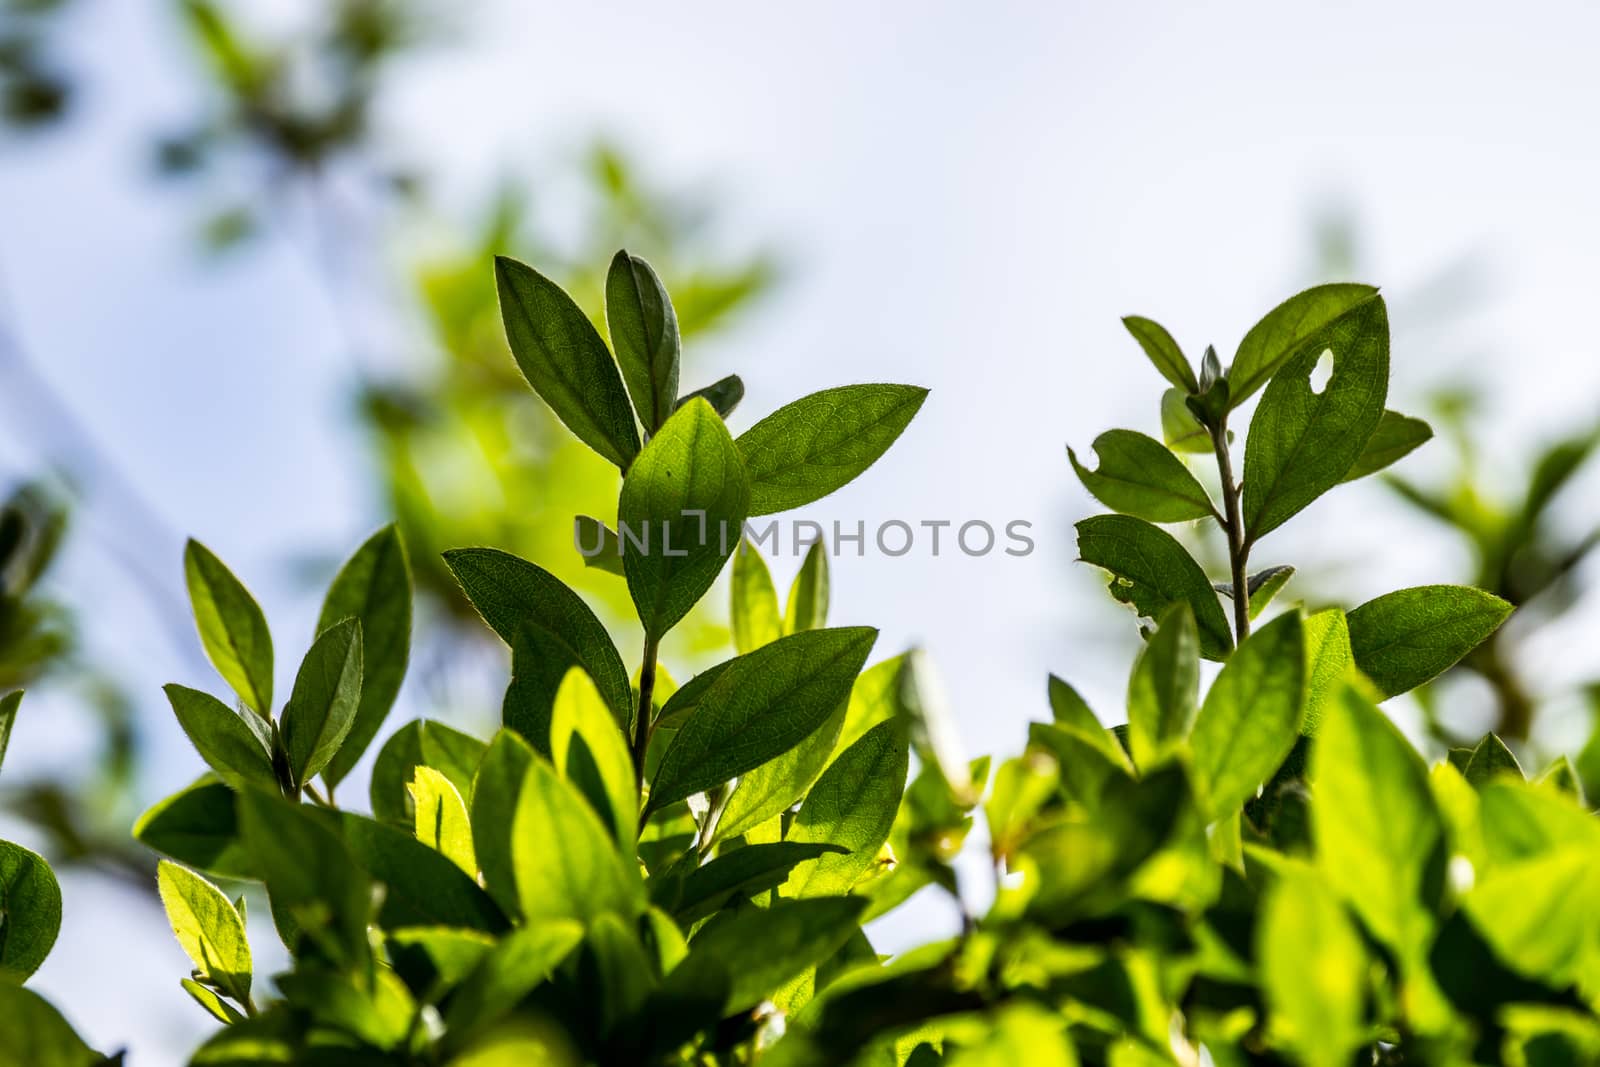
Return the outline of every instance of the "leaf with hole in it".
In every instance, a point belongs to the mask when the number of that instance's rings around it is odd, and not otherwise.
[[[1274,565],[1249,576],[1246,583],[1250,598],[1249,615],[1253,620],[1268,606],[1293,575],[1295,568],[1287,565]],[[1234,595],[1232,582],[1215,582],[1212,587],[1231,600]]]
[[[779,611],[775,588],[767,564],[746,538],[741,541],[734,557],[732,569],[731,622],[735,647],[741,655],[772,642],[783,635],[783,623]]]
[[[710,385],[681,397],[676,403],[674,411],[695,399],[704,399],[724,420],[733,412],[745,395],[745,388],[741,378],[737,375],[728,375]]]
[[[1076,524],[1080,560],[1110,572],[1110,594],[1120,602],[1133,606],[1139,615],[1156,621],[1169,604],[1182,601],[1190,604],[1198,627],[1201,656],[1220,661],[1234,645],[1232,635],[1217,595],[1200,566],[1172,536],[1146,521],[1127,516],[1110,515],[1087,518]]]
[[[828,495],[860,475],[886,452],[918,412],[927,395],[927,389],[905,385],[863,384],[826,389],[797,400],[761,420],[736,440],[750,478],[750,516],[758,516],[797,508]]]
[[[528,266],[504,256],[496,256],[495,265],[501,312],[509,346],[524,377],[564,425],[596,452],[625,471],[639,453],[639,438],[632,409],[615,361],[587,316],[560,287]]]
[[[811,545],[791,586],[786,603],[784,619],[784,632],[789,634],[825,627],[829,603],[829,572],[824,541],[819,539]]]
[[[1187,394],[1182,390],[1174,388],[1165,391],[1162,395],[1160,405],[1163,441],[1168,448],[1177,453],[1190,454],[1212,453],[1215,449],[1209,432],[1188,407]]]
[[[549,656],[561,648],[567,653],[540,675],[549,680],[542,707],[547,708],[568,666],[581,666],[595,682],[620,724],[632,723],[632,692],[626,669],[604,625],[576,593],[548,571],[508,553],[483,547],[445,551],[444,560],[481,617],[513,650],[525,628],[538,633]],[[545,743],[542,738],[530,738],[537,746]]]
[[[60,888],[49,866],[42,857],[16,844],[0,840],[0,986],[25,981],[43,963],[58,935],[62,913]]]
[[[1361,302],[1305,337],[1273,376],[1252,419],[1245,447],[1242,512],[1247,542],[1255,542],[1343,480],[1357,462],[1383,416],[1389,376],[1389,323],[1383,299],[1375,297]],[[1319,391],[1312,387],[1313,373],[1328,352],[1332,354],[1332,375]]]
[[[271,638],[264,615],[250,593],[214,554],[192,538],[186,545],[184,556],[185,578],[199,634],[207,656],[223,678],[245,703],[263,716],[272,715],[273,655]]]
[[[1138,316],[1125,316],[1122,321],[1125,327],[1138,343],[1160,374],[1178,389],[1190,394],[1200,392],[1200,386],[1196,379],[1192,368],[1176,342],[1163,327],[1151,320]]]
[[[205,762],[225,780],[233,784],[252,783],[270,790],[278,786],[270,755],[244,720],[225,704],[206,693],[170,683],[164,689],[179,724]]]
[[[1379,423],[1355,464],[1343,478],[1345,482],[1353,481],[1379,471],[1393,464],[1432,438],[1433,430],[1425,421],[1385,409]]]
[[[323,632],[312,645],[302,663],[281,719],[281,739],[295,787],[302,787],[323,770],[338,751],[353,724],[361,696],[363,672],[363,642],[360,622],[351,617]]]
[[[616,252],[606,278],[606,319],[618,365],[640,422],[649,434],[659,430],[675,407],[679,379],[680,341],[677,316],[665,287],[647,262],[624,251]]]
[[[659,639],[684,617],[708,590],[739,543],[750,499],[750,488],[742,458],[720,417],[706,403],[694,402],[675,412],[645,447],[623,481],[618,507],[618,531],[629,590],[647,634]]]
[[[1184,600],[1166,606],[1157,628],[1137,658],[1130,677],[1127,698],[1129,744],[1135,764],[1141,768],[1152,768],[1170,745],[1187,736],[1198,708],[1199,666],[1199,640],[1193,613]]]
[[[391,524],[373,534],[344,564],[329,587],[316,627],[319,635],[348,617],[359,620],[362,638],[362,667],[360,699],[349,732],[322,774],[331,787],[345,779],[376,736],[396,700],[408,665],[412,620],[412,582],[406,554],[397,528]]]
[[[1090,470],[1080,463],[1074,451],[1068,447],[1069,459],[1086,489],[1103,504],[1121,513],[1160,523],[1174,523],[1204,518],[1217,514],[1205,490],[1179,459],[1159,442],[1131,430],[1113,430],[1100,434],[1092,444],[1100,462],[1097,470]]]
[[[413,800],[416,836],[418,840],[444,855],[470,876],[476,878],[477,870],[470,819],[462,796],[449,779],[433,768],[418,766],[408,787]]]
[[[1386,698],[1407,692],[1447,670],[1495,632],[1513,610],[1510,604],[1495,595],[1470,587],[1435,585],[1398,590],[1367,602],[1347,613],[1350,644],[1356,664]]]
[[[15,690],[0,698],[0,766],[3,766],[4,759],[15,719],[23,696],[23,690]]]
[[[1206,695],[1190,736],[1196,791],[1211,820],[1232,814],[1277,772],[1298,738],[1303,715],[1305,659],[1302,625],[1298,611],[1283,614],[1246,638],[1231,655]]]
[[[1240,343],[1227,375],[1230,387],[1230,407],[1237,407],[1269,381],[1309,338],[1352,309],[1377,299],[1378,289],[1360,284],[1336,283],[1314,287],[1293,296],[1272,310],[1250,329]]]
[[[251,955],[242,918],[227,897],[211,882],[177,864],[164,860],[158,866],[158,889],[170,924],[179,943],[194,964],[200,976],[208,979],[241,1004],[248,1003],[253,971]]]
[[[792,749],[817,730],[846,699],[878,635],[872,628],[857,627],[808,631],[791,635],[732,661],[708,688],[694,714],[686,718],[667,750],[652,782],[647,812],[726,782]]]
[[[909,748],[902,722],[884,722],[872,728],[837,757],[809,791],[784,839],[788,842],[837,845],[846,851],[805,861],[796,867],[781,891],[788,897],[842,896],[871,871],[896,819],[909,768]]]

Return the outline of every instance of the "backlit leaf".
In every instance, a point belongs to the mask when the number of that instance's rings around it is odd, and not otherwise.
[[[1406,692],[1438,676],[1490,636],[1511,613],[1511,605],[1490,593],[1470,587],[1432,585],[1399,590],[1371,600],[1348,613],[1349,640],[1356,664],[1386,697]]]
[[[1152,524],[1129,516],[1105,515],[1083,520],[1076,524],[1079,556],[1085,562],[1110,572],[1110,591],[1117,601],[1133,606],[1139,615],[1156,622],[1171,603],[1187,602],[1195,614],[1202,657],[1222,660],[1233,646],[1233,637],[1216,592],[1200,567],[1176,539]]]

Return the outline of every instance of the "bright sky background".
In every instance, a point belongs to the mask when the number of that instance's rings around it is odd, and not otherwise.
[[[1584,319],[1600,275],[1600,150],[1594,125],[1600,9],[1588,4],[856,4],[524,5],[506,1],[467,6],[460,43],[410,63],[387,116],[398,142],[418,146],[452,203],[471,204],[498,175],[578,148],[598,129],[626,142],[659,179],[720,195],[736,246],[772,242],[790,254],[787,284],[704,355],[703,375],[739,370],[750,389],[735,428],[807,391],[849,381],[906,381],[933,388],[923,414],[871,476],[803,512],[821,521],[1031,520],[1039,550],[1026,559],[928,554],[834,561],[834,622],[880,625],[880,656],[923,642],[941,665],[972,751],[1016,751],[1028,718],[1043,716],[1046,671],[1077,680],[1110,720],[1133,648],[1133,624],[1074,557],[1070,523],[1096,510],[1072,477],[1063,452],[1118,424],[1155,432],[1160,381],[1117,321],[1135,311],[1161,320],[1192,354],[1214,341],[1225,357],[1259,314],[1311,280],[1311,218],[1330,203],[1348,204],[1363,225],[1365,277],[1388,291],[1396,331],[1391,406],[1414,410],[1428,387],[1464,374],[1494,386],[1494,441],[1513,450],[1596,413],[1600,368]],[[147,136],[182,116],[190,69],[158,0],[89,0],[70,51],[91,78],[83,119],[53,141],[0,154],[0,268],[12,317],[35,359],[168,526],[158,570],[178,595],[180,534],[199,535],[252,584],[281,633],[310,631],[317,600],[294,583],[288,561],[306,551],[343,555],[379,522],[347,411],[349,375],[337,325],[299,249],[280,240],[216,268],[193,255],[188,207],[142,170]],[[187,966],[154,908],[81,874],[68,879],[64,937],[36,983],[104,1048],[131,1042],[135,1067],[175,1062],[207,1023],[176,987]],[[213,683],[202,663],[181,657],[110,556],[131,531],[88,516],[60,585],[151,718],[157,781],[171,783],[200,771],[159,696],[161,682]],[[1397,585],[1465,577],[1452,543],[1395,512],[1379,490],[1344,487],[1260,550],[1260,563],[1323,559],[1322,587],[1353,603]],[[87,728],[61,703],[29,703],[14,738],[8,775],[71,762]],[[36,468],[43,454],[25,403],[0,406],[0,470]],[[1447,331],[1424,312],[1429,282],[1464,261],[1473,284]],[[1554,638],[1534,647],[1537,663],[1564,677],[1582,677],[1593,648]],[[948,918],[934,907],[884,934],[895,945]],[[1085,636],[1096,624],[1122,628],[1123,641]]]

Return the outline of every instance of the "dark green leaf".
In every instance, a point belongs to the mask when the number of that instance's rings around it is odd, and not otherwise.
[[[736,440],[748,468],[751,489],[749,515],[756,516],[793,509],[822,498],[860,475],[887,451],[916,414],[927,396],[927,389],[903,385],[867,384],[829,388],[802,398],[767,416]]]
[[[909,749],[902,722],[883,722],[870,730],[841,753],[811,788],[785,838],[789,842],[838,845],[846,852],[821,856],[797,865],[783,889],[784,895],[796,897],[843,896],[873,867],[895,821],[909,768]]]
[[[1175,539],[1149,522],[1126,516],[1107,515],[1088,518],[1076,524],[1080,559],[1111,573],[1110,592],[1120,602],[1132,605],[1141,616],[1157,621],[1169,603],[1188,602],[1198,625],[1201,656],[1215,660],[1224,658],[1234,642],[1217,594],[1201,568]]]
[[[354,721],[361,697],[363,673],[363,636],[360,622],[352,617],[324,631],[311,646],[302,663],[281,719],[281,738],[295,785],[302,786],[320,773],[338,751]]]
[[[1343,478],[1345,482],[1353,481],[1388,467],[1432,438],[1433,432],[1430,426],[1423,420],[1403,415],[1391,410],[1385,410],[1379,423],[1355,464]]]
[[[223,779],[233,784],[253,784],[273,790],[278,785],[269,752],[263,748],[260,740],[241,717],[220,701],[206,693],[169,683],[164,689],[180,725],[206,763]]]
[[[362,672],[360,700],[348,735],[322,773],[329,785],[336,785],[348,775],[376,736],[399,693],[408,663],[412,620],[412,594],[410,573],[404,547],[396,527],[390,524],[371,536],[337,573],[323,604],[317,628],[320,634],[347,617],[359,620],[362,637]]]
[[[1401,589],[1370,601],[1347,613],[1349,637],[1355,663],[1387,698],[1410,690],[1441,674],[1491,635],[1513,611],[1511,605],[1490,593],[1470,587],[1436,585]]]
[[[1286,565],[1274,565],[1249,576],[1247,583],[1250,599],[1249,616],[1254,620],[1272,601],[1293,575],[1296,568]],[[1218,592],[1232,600],[1234,594],[1231,582],[1217,582],[1212,585]]]
[[[784,633],[792,633],[825,628],[829,602],[829,572],[824,539],[819,539],[811,545],[789,592],[784,615]]]
[[[678,321],[667,291],[651,267],[643,260],[620,250],[612,261],[606,281],[606,318],[617,361],[639,419],[649,434],[659,430],[673,410],[678,390],[680,349]]]
[[[620,542],[617,533],[604,523],[587,515],[579,515],[574,518],[575,543],[586,566],[620,576],[624,575]]]
[[[158,866],[159,893],[174,934],[200,976],[208,979],[242,1004],[248,1000],[253,974],[251,954],[242,918],[227,897],[211,882],[177,864],[164,860]]]
[[[556,644],[569,649],[570,658],[553,677],[548,697],[551,701],[567,666],[579,665],[593,678],[620,723],[630,723],[633,713],[629,675],[603,624],[576,593],[544,569],[504,552],[484,547],[447,551],[444,558],[469,599],[488,625],[509,645],[514,647],[524,627],[533,627]]]
[[[737,375],[729,375],[708,386],[688,394],[678,400],[673,410],[680,408],[694,399],[705,399],[719,415],[725,419],[733,412],[745,395],[745,388],[741,378]]]
[[[1359,284],[1337,283],[1314,287],[1290,298],[1275,308],[1247,332],[1240,344],[1228,373],[1232,406],[1236,407],[1264,385],[1305,343],[1307,339],[1350,310],[1375,299],[1377,288]]]
[[[1473,750],[1463,773],[1469,783],[1478,788],[1497,775],[1512,775],[1520,780],[1525,777],[1519,762],[1499,737],[1492,732],[1485,735]]]
[[[103,1067],[112,1062],[88,1047],[61,1015],[49,1002],[31,990],[0,981],[0,1017],[5,1023],[0,1029],[0,1063],[22,1067]]]
[[[485,888],[506,913],[513,916],[520,914],[512,856],[511,834],[519,793],[537,754],[526,740],[510,729],[502,729],[494,736],[479,765],[471,793],[471,818],[475,853],[482,871]]]
[[[4,760],[14,722],[23,696],[23,690],[15,690],[0,698],[0,765],[3,765]]]
[[[1196,393],[1200,391],[1200,386],[1189,363],[1176,342],[1166,330],[1154,321],[1137,316],[1127,316],[1122,319],[1124,325],[1136,340],[1159,372],[1175,387],[1187,393]]]
[[[669,901],[674,919],[686,927],[738,900],[744,900],[782,885],[797,864],[829,854],[844,852],[844,847],[829,843],[805,843],[789,840],[769,843],[748,845],[719,856],[684,877],[673,901]]]
[[[691,403],[674,414],[645,447],[624,480],[618,505],[618,530],[629,589],[647,633],[659,638],[688,613],[709,588],[740,541],[750,495],[744,464],[724,424],[707,403]]]
[[[510,348],[525,378],[561,421],[584,443],[625,471],[639,453],[639,439],[634,417],[618,368],[607,346],[584,313],[559,286],[524,264],[500,255],[495,261],[501,311]]]
[[[355,813],[341,812],[336,824],[350,855],[371,878],[385,886],[379,920],[385,928],[436,925],[498,933],[508,926],[505,916],[474,878],[445,856],[404,831]]]
[[[814,732],[845,699],[877,636],[876,630],[860,627],[806,631],[782,639],[732,661],[706,691],[696,712],[685,720],[663,758],[652,785],[647,811],[653,811],[738,776],[786,752]]]
[[[1136,661],[1129,682],[1127,702],[1129,722],[1128,738],[1134,761],[1141,768],[1153,767],[1171,744],[1187,736],[1198,706],[1199,668],[1199,640],[1193,613],[1185,600],[1168,605],[1161,615],[1159,625]]]
[[[1303,717],[1305,660],[1302,625],[1298,612],[1284,613],[1248,637],[1229,658],[1207,694],[1191,735],[1196,791],[1212,820],[1232,814],[1275,773],[1295,744]]]
[[[186,582],[199,634],[206,654],[219,673],[241,699],[264,717],[272,715],[273,657],[271,638],[264,615],[250,593],[210,550],[192,539],[186,545],[184,560]]]
[[[747,540],[742,540],[735,554],[732,568],[731,621],[735,647],[740,654],[747,653],[779,638],[783,632],[783,621],[780,617],[775,588],[767,564]]]
[[[236,809],[236,795],[232,789],[208,775],[192,785],[158,802],[142,815],[133,828],[133,836],[147,847],[191,867],[219,877],[242,879],[260,878],[259,869],[241,841]]]
[[[1092,446],[1100,461],[1098,470],[1092,471],[1079,462],[1072,448],[1068,448],[1069,458],[1085,488],[1102,503],[1116,511],[1155,522],[1170,523],[1204,518],[1217,514],[1205,490],[1178,458],[1159,442],[1131,430],[1110,430],[1096,438]]]
[[[1383,299],[1375,297],[1363,301],[1302,339],[1270,382],[1252,419],[1245,450],[1242,516],[1250,543],[1259,539],[1343,480],[1357,462],[1383,416],[1389,376],[1389,324]],[[1319,393],[1313,390],[1310,378],[1325,352],[1332,352],[1332,375]]]
[[[20,984],[36,971],[46,958],[58,935],[62,915],[61,892],[51,869],[42,857],[12,842],[0,841],[0,989],[9,983]]]

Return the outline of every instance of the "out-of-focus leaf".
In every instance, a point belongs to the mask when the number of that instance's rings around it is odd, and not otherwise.
[[[678,400],[673,410],[680,408],[696,399],[703,399],[710,404],[717,413],[725,419],[730,415],[744,397],[745,388],[741,378],[737,375],[729,375],[708,386],[685,395]]]
[[[1505,774],[1512,775],[1520,780],[1525,777],[1519,762],[1499,737],[1492,732],[1485,735],[1473,750],[1463,773],[1469,783],[1476,787],[1481,786],[1497,775]]]
[[[1263,995],[1269,1010],[1269,1026],[1274,1042],[1293,1050],[1307,1067],[1344,1067],[1366,1039],[1365,1026],[1367,955],[1361,936],[1341,904],[1310,874],[1298,873],[1277,879],[1266,894],[1256,940]]]
[[[1302,622],[1307,664],[1306,672],[1305,713],[1301,731],[1308,736],[1315,736],[1329,701],[1335,698],[1341,688],[1354,661],[1345,615],[1341,609],[1331,608],[1307,616]]]
[[[779,611],[775,588],[767,564],[748,540],[741,540],[733,560],[731,624],[736,651],[743,654],[770,643],[783,635],[783,624]]]
[[[0,697],[0,766],[3,766],[5,756],[14,722],[23,696],[23,690],[16,690]]]
[[[1214,449],[1211,435],[1190,410],[1187,405],[1187,394],[1182,390],[1173,387],[1162,394],[1160,405],[1163,440],[1167,447],[1176,453],[1189,454],[1211,453]]]
[[[1199,644],[1194,615],[1186,601],[1178,601],[1164,608],[1158,628],[1141,651],[1131,673],[1127,700],[1129,720],[1128,738],[1135,763],[1142,768],[1153,767],[1168,745],[1188,735],[1197,709],[1199,678]]]
[[[1298,612],[1288,612],[1246,638],[1229,659],[1208,692],[1191,735],[1197,791],[1211,819],[1229,815],[1271,778],[1295,744],[1303,715],[1305,658],[1301,620]]]
[[[826,626],[830,592],[829,573],[825,542],[820,539],[810,546],[788,594],[783,625],[785,633],[795,633],[805,630],[821,629]]]
[[[450,1001],[445,1016],[447,1049],[460,1048],[488,1026],[510,1013],[526,996],[544,982],[583,939],[583,926],[577,922],[547,917],[531,925],[520,927],[500,940],[466,979]]]
[[[56,1009],[41,996],[19,985],[0,981],[0,1018],[6,1022],[0,1029],[0,1063],[31,1067],[97,1067],[108,1062],[104,1056],[88,1047]]]

